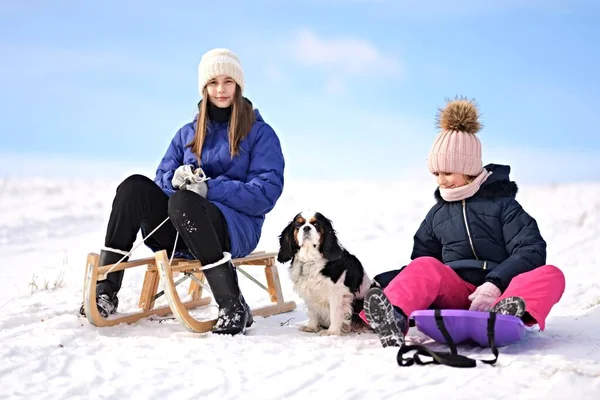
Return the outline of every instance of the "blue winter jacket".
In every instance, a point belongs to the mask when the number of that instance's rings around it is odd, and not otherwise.
[[[220,209],[226,221],[231,246],[230,251],[234,258],[246,256],[254,250],[258,244],[266,214],[272,210],[282,193],[284,184],[284,170],[285,164],[279,139],[275,132],[262,118],[259,111],[255,109],[256,120],[249,134],[241,141],[239,154],[231,159],[229,151],[228,122],[208,121],[206,136],[202,151],[202,169],[210,179],[206,181],[208,189],[206,198]],[[175,171],[179,166],[189,164],[198,167],[197,158],[186,145],[193,140],[198,114],[193,121],[185,125],[176,133],[158,167],[154,180],[167,195],[171,196],[175,191],[171,182]]]
[[[437,202],[428,213],[415,234],[411,259],[426,256],[434,257],[451,267],[465,280],[477,286],[486,281],[492,282],[504,292],[513,277],[546,264],[546,243],[542,237],[535,219],[526,212],[515,198],[518,190],[517,184],[509,179],[510,166],[490,164],[484,167],[492,173],[473,197],[457,202],[447,202],[441,198],[438,188],[435,193]]]

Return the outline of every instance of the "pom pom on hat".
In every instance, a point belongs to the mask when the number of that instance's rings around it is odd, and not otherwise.
[[[458,97],[448,101],[443,109],[438,110],[437,125],[441,130],[435,139],[431,147],[428,160],[428,167],[431,173],[459,173],[469,176],[475,176],[480,174],[483,168],[481,143],[476,134],[483,127],[479,120],[480,116],[476,103],[463,97]]]
[[[449,101],[444,109],[438,109],[437,125],[441,130],[448,131],[458,131],[473,134],[475,134],[481,130],[482,126],[479,120],[480,117],[477,105],[474,101],[462,97],[458,97]]]
[[[240,60],[235,53],[228,49],[222,48],[215,48],[205,53],[202,57],[198,67],[198,82],[199,92],[202,96],[203,89],[210,80],[220,75],[226,75],[232,78],[240,87],[243,93],[244,85],[244,75]]]

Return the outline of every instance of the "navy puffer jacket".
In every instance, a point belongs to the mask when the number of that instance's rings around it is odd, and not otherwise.
[[[542,237],[535,219],[526,212],[515,198],[518,190],[517,184],[509,179],[510,166],[490,164],[484,168],[492,173],[474,196],[463,201],[447,202],[441,198],[438,188],[435,193],[437,202],[428,213],[415,235],[411,259],[426,256],[432,256],[454,269],[462,279],[477,286],[486,281],[492,282],[504,292],[513,277],[546,264],[546,243]]]

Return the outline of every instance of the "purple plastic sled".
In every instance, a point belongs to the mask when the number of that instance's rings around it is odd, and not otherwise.
[[[487,332],[487,326],[490,313],[486,312],[448,309],[445,309],[440,311],[444,324],[454,343],[457,344],[471,340],[485,347],[489,347],[489,342]],[[494,340],[496,347],[502,347],[519,341],[525,336],[526,330],[524,324],[520,318],[508,315],[496,314],[495,331]],[[418,330],[440,343],[447,343],[438,326],[435,319],[434,310],[416,310],[411,315],[412,320],[413,319]]]

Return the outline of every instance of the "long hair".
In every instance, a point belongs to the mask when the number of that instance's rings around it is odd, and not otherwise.
[[[232,103],[232,111],[228,129],[229,148],[231,159],[239,153],[239,147],[240,143],[250,131],[255,120],[255,115],[251,104],[245,100],[241,93],[241,88],[236,83],[236,89]],[[201,165],[201,155],[206,133],[206,128],[208,117],[208,93],[205,86],[202,93],[204,101],[200,102],[199,107],[199,113],[194,137],[191,142],[187,144],[198,158],[199,165]]]

